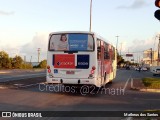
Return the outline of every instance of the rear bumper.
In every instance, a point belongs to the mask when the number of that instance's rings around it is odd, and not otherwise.
[[[76,78],[72,79],[68,78],[51,78],[47,76],[46,78],[46,82],[49,83],[55,83],[59,84],[57,83],[66,84],[81,84],[96,85],[97,87],[96,82],[96,78],[89,79],[87,78],[82,78],[84,79],[80,78]]]

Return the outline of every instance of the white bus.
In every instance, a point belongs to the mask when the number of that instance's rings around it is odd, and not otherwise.
[[[99,36],[93,32],[75,31],[67,31],[65,32],[58,32],[50,33],[49,36],[48,48],[47,59],[47,76],[46,74],[47,83],[60,83],[66,85],[95,85],[96,87],[100,87],[104,85],[109,82],[112,82],[116,75],[117,62],[116,49],[108,42],[103,38]]]

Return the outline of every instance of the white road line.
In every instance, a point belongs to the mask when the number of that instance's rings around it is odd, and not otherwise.
[[[39,83],[37,83],[33,84],[23,85],[18,86],[22,88],[29,87],[39,85]]]
[[[133,88],[133,78],[131,78],[131,88]]]
[[[9,72],[0,72],[0,74],[11,73]]]
[[[130,79],[131,79],[131,75],[127,80],[125,84],[123,89],[125,90],[127,86]]]
[[[0,86],[0,89],[7,89],[7,87]]]
[[[23,77],[28,77],[33,75],[34,76],[43,75],[44,74],[45,75],[47,73],[40,73],[38,74],[32,74],[22,75],[18,75],[10,77],[1,77],[0,79],[6,79],[10,78]]]

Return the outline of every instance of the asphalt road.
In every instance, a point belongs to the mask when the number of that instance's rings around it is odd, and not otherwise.
[[[134,78],[151,77],[152,75],[151,73],[147,72],[142,72],[140,73],[136,71],[132,70],[117,70],[117,76],[115,80],[114,80],[112,84],[108,84],[101,90],[97,91],[93,91],[94,87],[91,86],[91,90],[86,92],[86,87],[84,91],[82,88],[80,90],[75,88],[67,88],[60,85],[46,85],[42,83],[35,87],[26,88],[22,89],[1,89],[0,92],[0,109],[4,111],[60,111],[114,111],[141,111],[155,109],[160,109],[160,93],[151,93],[135,91],[130,90],[131,83],[130,78]],[[116,120],[125,119],[120,117],[118,118],[111,117],[109,118],[103,118],[95,117],[97,118],[89,117],[85,117],[87,118],[82,118],[88,120],[93,119]],[[67,118],[55,117],[54,119],[58,119],[56,120],[63,119],[69,119],[67,120],[74,119],[83,119],[81,118],[77,118],[73,117],[71,118]],[[42,118],[45,119],[52,119],[54,118]]]
[[[32,70],[1,70],[0,73],[0,82],[4,82],[16,80],[21,80],[29,78],[44,77],[46,74],[45,70],[36,70],[38,71]]]

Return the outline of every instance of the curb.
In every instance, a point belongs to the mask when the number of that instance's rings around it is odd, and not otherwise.
[[[141,88],[143,89],[135,87],[133,85],[133,78],[131,78],[131,90],[134,90],[144,92],[153,92],[160,93],[160,89],[153,89]]]
[[[7,89],[12,88],[17,89],[24,88],[28,88],[36,86],[40,84],[41,83],[36,83],[34,84],[22,85],[15,85],[7,87],[5,86],[0,86],[0,89]]]
[[[155,92],[160,93],[160,89],[142,89],[134,87],[131,87],[131,90],[139,91],[144,92]]]
[[[7,87],[1,86],[0,85],[0,89],[7,89]]]
[[[140,89],[140,91],[147,92],[159,92],[160,94],[160,89]]]
[[[1,70],[0,74],[4,74],[9,73],[11,72],[2,72]]]

